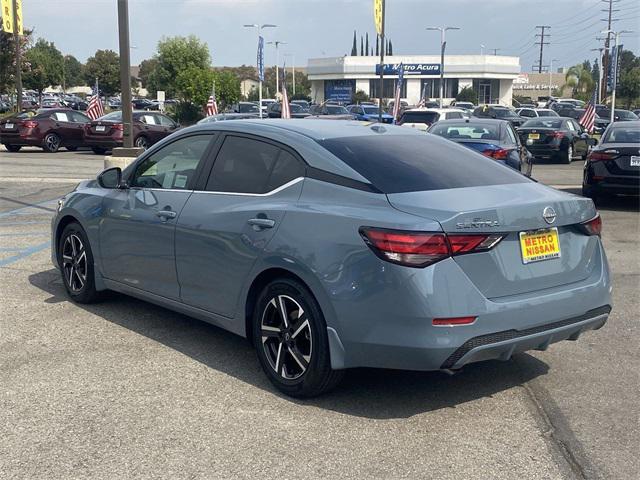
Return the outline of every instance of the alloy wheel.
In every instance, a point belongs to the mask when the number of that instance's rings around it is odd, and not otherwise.
[[[62,263],[65,280],[70,290],[74,292],[78,292],[82,290],[86,283],[87,279],[87,257],[85,248],[79,236],[72,233],[65,238],[62,250]]]
[[[49,151],[54,152],[58,150],[60,145],[60,140],[58,136],[54,134],[50,134],[45,137],[45,142],[46,146]]]
[[[148,147],[148,142],[146,138],[142,136],[141,136],[137,138],[135,142],[136,147],[143,148],[145,151]]]
[[[267,361],[276,374],[287,380],[295,380],[303,376],[309,368],[313,346],[312,332],[309,318],[299,303],[291,297],[286,295],[278,295],[268,302],[263,312],[261,320],[261,335],[262,345]]]

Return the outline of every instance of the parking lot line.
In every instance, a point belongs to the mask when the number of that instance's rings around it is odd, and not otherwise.
[[[22,250],[18,254],[10,256],[4,259],[0,260],[0,267],[3,267],[9,265],[27,257],[31,255],[42,251],[50,247],[51,242],[49,240],[45,242],[31,247],[26,248]]]

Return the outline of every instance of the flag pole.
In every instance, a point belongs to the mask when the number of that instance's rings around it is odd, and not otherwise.
[[[383,106],[384,75],[384,50],[385,28],[385,0],[381,0],[381,13],[382,13],[380,38],[381,42],[380,55],[380,76],[379,80],[380,84],[379,93],[379,101],[378,122],[382,124]]]

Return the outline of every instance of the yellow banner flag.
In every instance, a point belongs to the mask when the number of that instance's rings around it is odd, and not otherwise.
[[[14,25],[15,23],[18,35],[23,35],[22,3],[22,0],[16,0],[16,12],[17,14],[14,22],[13,0],[0,0],[1,11],[2,15],[2,30],[8,33],[14,33]]]
[[[383,4],[384,0],[373,0],[374,19],[376,31],[378,35],[382,35],[383,29]]]

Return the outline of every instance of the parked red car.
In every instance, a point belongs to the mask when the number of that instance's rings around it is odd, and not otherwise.
[[[27,112],[4,119],[0,125],[0,142],[11,152],[17,152],[24,146],[34,146],[43,148],[47,152],[56,152],[61,147],[65,147],[68,151],[73,151],[83,144],[83,134],[85,125],[90,122],[90,118],[79,112],[69,109],[48,109],[40,110],[34,114]]]
[[[84,132],[84,139],[85,145],[91,147],[95,154],[103,154],[112,148],[122,146],[123,142],[123,134],[122,111],[115,111],[97,119],[86,125]],[[180,126],[170,118],[158,112],[144,111],[133,111],[133,118],[132,133],[134,141],[134,145],[145,149],[177,130]]]

